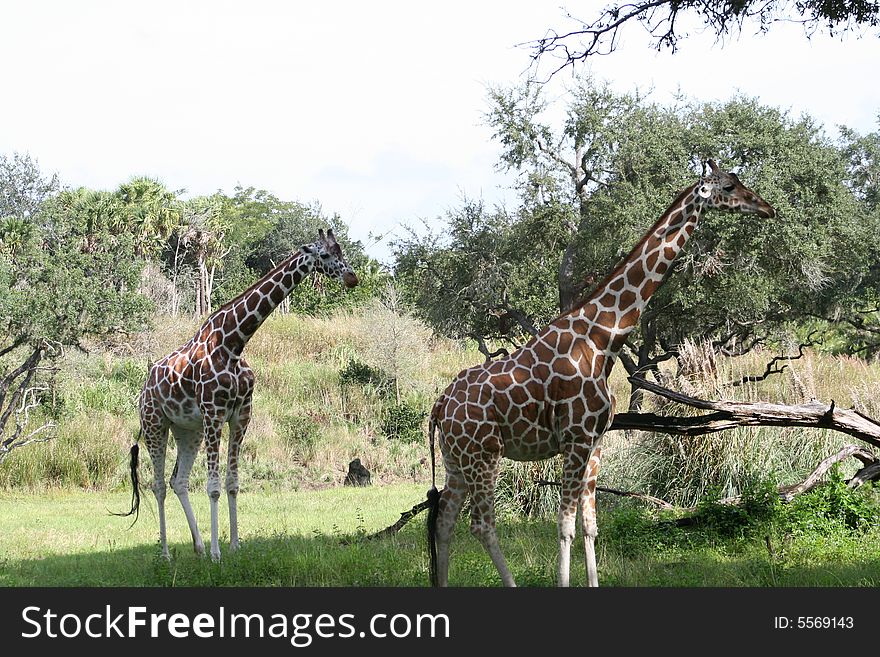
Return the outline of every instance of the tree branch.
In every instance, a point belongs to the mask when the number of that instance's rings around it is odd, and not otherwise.
[[[615,416],[610,430],[640,430],[692,436],[717,432],[740,426],[799,426],[817,428],[826,428],[845,433],[880,448],[880,422],[851,409],[836,409],[833,400],[830,406],[817,401],[796,405],[788,405],[760,402],[714,401],[703,400],[674,391],[640,377],[628,377],[632,384],[675,402],[696,408],[714,412],[695,417],[663,416],[652,413],[622,413]]]
[[[478,345],[478,349],[485,357],[485,363],[491,362],[493,358],[500,356],[508,356],[509,354],[508,350],[502,347],[490,352],[483,336],[471,332],[470,337],[476,341]]]
[[[779,355],[772,358],[767,364],[763,374],[756,376],[744,376],[740,380],[728,382],[721,385],[734,387],[741,386],[747,383],[763,381],[773,374],[780,374],[789,366],[786,364],[779,368],[775,367],[777,363],[787,360],[789,361],[801,359],[804,354],[804,349],[808,348],[820,343],[820,341],[814,340],[813,337],[818,331],[814,331],[809,334],[806,343],[799,344],[798,349],[798,354],[794,356]]]

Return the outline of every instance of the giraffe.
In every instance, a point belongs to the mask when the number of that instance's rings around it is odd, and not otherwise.
[[[558,515],[558,586],[569,586],[570,552],[577,517],[580,512],[588,586],[598,586],[595,552],[597,530],[595,492],[600,463],[602,435],[611,424],[616,403],[607,381],[618,354],[653,293],[658,289],[704,212],[713,209],[754,214],[765,219],[775,217],[775,209],[741,183],[735,174],[723,171],[710,159],[708,173],[682,191],[631,252],[591,294],[582,299],[519,349],[505,357],[463,370],[448,386],[433,406],[429,426],[432,471],[435,466],[435,437],[439,442],[446,470],[446,484],[441,493],[434,484],[428,493],[428,526],[432,585],[448,585],[449,544],[458,514],[468,494],[471,499],[471,532],[479,539],[493,561],[505,586],[516,586],[496,537],[494,510],[494,489],[502,457],[520,461],[536,461],[562,455],[563,467],[560,508]]]
[[[214,561],[221,559],[218,537],[218,501],[220,496],[219,457],[221,432],[224,424],[229,424],[229,445],[225,485],[229,509],[230,551],[238,549],[237,497],[239,489],[238,460],[243,439],[250,420],[255,375],[241,354],[247,343],[269,315],[305,276],[314,271],[340,281],[350,289],[358,284],[358,278],[346,261],[332,231],[319,230],[319,239],[313,244],[305,245],[249,288],[209,316],[189,341],[151,366],[140,396],[140,436],[144,438],[154,469],[153,491],[157,501],[162,555],[170,559],[166,533],[165,508],[165,455],[169,429],[173,432],[177,448],[177,458],[169,484],[180,500],[189,525],[195,551],[204,556],[205,549],[188,496],[189,476],[200,446],[204,441],[207,457],[208,473],[207,490],[210,502],[211,525],[210,554]],[[138,445],[137,440],[131,449],[132,506],[130,511],[121,515],[137,515],[140,500],[137,475]]]

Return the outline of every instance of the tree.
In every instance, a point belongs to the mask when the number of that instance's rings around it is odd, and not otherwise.
[[[862,135],[843,127],[841,139],[843,152],[847,162],[847,184],[856,198],[864,205],[866,225],[865,239],[869,240],[875,254],[868,264],[868,268],[850,288],[835,291],[835,303],[826,305],[818,314],[819,318],[830,323],[837,328],[842,350],[870,357],[880,354],[880,260],[876,248],[878,232],[875,227],[880,226],[880,131]]]
[[[609,54],[618,47],[620,31],[628,24],[638,22],[651,36],[654,45],[658,50],[666,47],[675,52],[681,39],[688,35],[682,31],[682,23],[687,19],[697,19],[720,39],[730,34],[739,34],[748,25],[755,26],[759,32],[767,32],[773,24],[782,22],[802,24],[807,35],[825,28],[830,34],[860,30],[880,25],[880,4],[875,0],[725,0],[638,0],[631,2],[625,0],[607,4],[593,20],[581,20],[568,15],[578,26],[561,34],[551,29],[544,37],[524,44],[531,48],[533,64],[537,64],[545,55],[557,59],[552,75],[565,68],[595,55]]]
[[[228,228],[223,213],[223,202],[220,194],[207,197],[197,197],[184,203],[183,220],[178,229],[178,240],[180,245],[193,256],[196,262],[197,272],[195,303],[195,316],[204,317],[212,312],[212,298],[215,273],[231,249],[225,245],[224,240]]]
[[[702,104],[681,99],[672,107],[661,107],[633,94],[616,95],[606,86],[585,78],[571,93],[561,127],[546,122],[541,88],[534,85],[492,92],[493,105],[488,118],[502,147],[501,166],[517,172],[520,205],[516,212],[488,212],[473,202],[450,215],[446,242],[432,235],[412,236],[396,245],[397,270],[411,299],[426,319],[441,332],[520,342],[528,325],[543,325],[589,291],[637,241],[681,189],[695,180],[706,157],[716,157],[724,167],[737,169],[744,182],[774,204],[780,214],[771,222],[750,221],[734,214],[708,214],[675,267],[679,271],[656,294],[621,359],[631,372],[655,369],[660,360],[674,358],[684,341],[711,342],[718,353],[738,355],[815,319],[832,315],[841,304],[852,306],[864,295],[860,288],[877,260],[874,246],[880,236],[880,224],[852,188],[853,169],[841,145],[830,140],[810,117],[795,118],[742,96],[723,103]]]
[[[116,191],[116,195],[120,203],[119,211],[123,217],[125,229],[133,234],[138,255],[149,258],[156,257],[165,245],[182,220],[183,208],[177,194],[169,190],[159,181],[148,177],[136,177],[120,185]]]
[[[537,323],[557,312],[557,300],[546,290],[555,290],[557,282],[554,265],[569,236],[551,216],[516,216],[499,207],[489,212],[482,202],[465,200],[461,207],[448,213],[443,229],[420,234],[412,229],[408,236],[394,242],[395,275],[405,299],[440,334],[456,338],[470,337],[478,341],[483,352],[488,355],[486,339],[498,339],[512,347],[537,331]]]
[[[0,461],[14,449],[45,438],[45,431],[53,424],[47,420],[34,429],[33,416],[52,384],[53,362],[68,347],[81,347],[85,337],[103,337],[144,327],[150,305],[137,291],[142,261],[136,257],[133,238],[126,234],[116,234],[95,222],[85,194],[74,192],[57,193],[57,180],[43,177],[35,163],[24,155],[12,159],[2,158],[1,163],[17,162],[12,174],[3,178],[0,214],[8,217],[0,229]],[[15,239],[10,241],[10,226],[15,226]]]

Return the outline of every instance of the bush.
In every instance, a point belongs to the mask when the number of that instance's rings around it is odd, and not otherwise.
[[[721,487],[712,487],[705,498],[698,504],[697,515],[708,528],[721,536],[728,537],[751,533],[764,526],[776,516],[781,504],[776,484],[772,479],[754,478],[743,487],[738,504],[721,504]]]
[[[281,419],[279,423],[279,432],[286,447],[300,456],[301,460],[305,463],[314,457],[321,438],[321,433],[319,424],[311,418],[306,416],[288,416]]]
[[[874,497],[872,485],[867,485],[857,490],[853,490],[848,487],[837,465],[830,471],[828,481],[811,491],[796,498],[786,509],[785,519],[792,529],[803,531],[842,528],[855,531],[864,531],[880,522],[880,507]]]
[[[345,366],[340,370],[339,375],[340,384],[344,386],[349,385],[360,385],[362,386],[371,385],[377,389],[384,390],[388,383],[387,378],[382,371],[376,368],[362,362],[350,356]]]
[[[428,416],[422,408],[411,402],[403,401],[399,403],[388,404],[384,407],[381,428],[382,432],[390,439],[394,439],[406,442],[415,442],[420,440],[425,436],[422,427],[423,420]]]

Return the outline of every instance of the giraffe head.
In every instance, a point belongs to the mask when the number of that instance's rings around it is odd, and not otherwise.
[[[716,209],[728,211],[755,214],[762,218],[773,218],[776,214],[775,209],[754,192],[743,185],[734,173],[723,171],[714,160],[710,159],[706,162],[710,169],[709,173],[702,176],[695,189],[697,199],[706,209]]]
[[[331,229],[327,230],[326,235],[323,229],[319,229],[319,240],[311,245],[303,248],[315,256],[315,270],[320,273],[339,281],[347,287],[352,288],[358,285],[358,279],[352,268],[345,259],[341,249]]]

